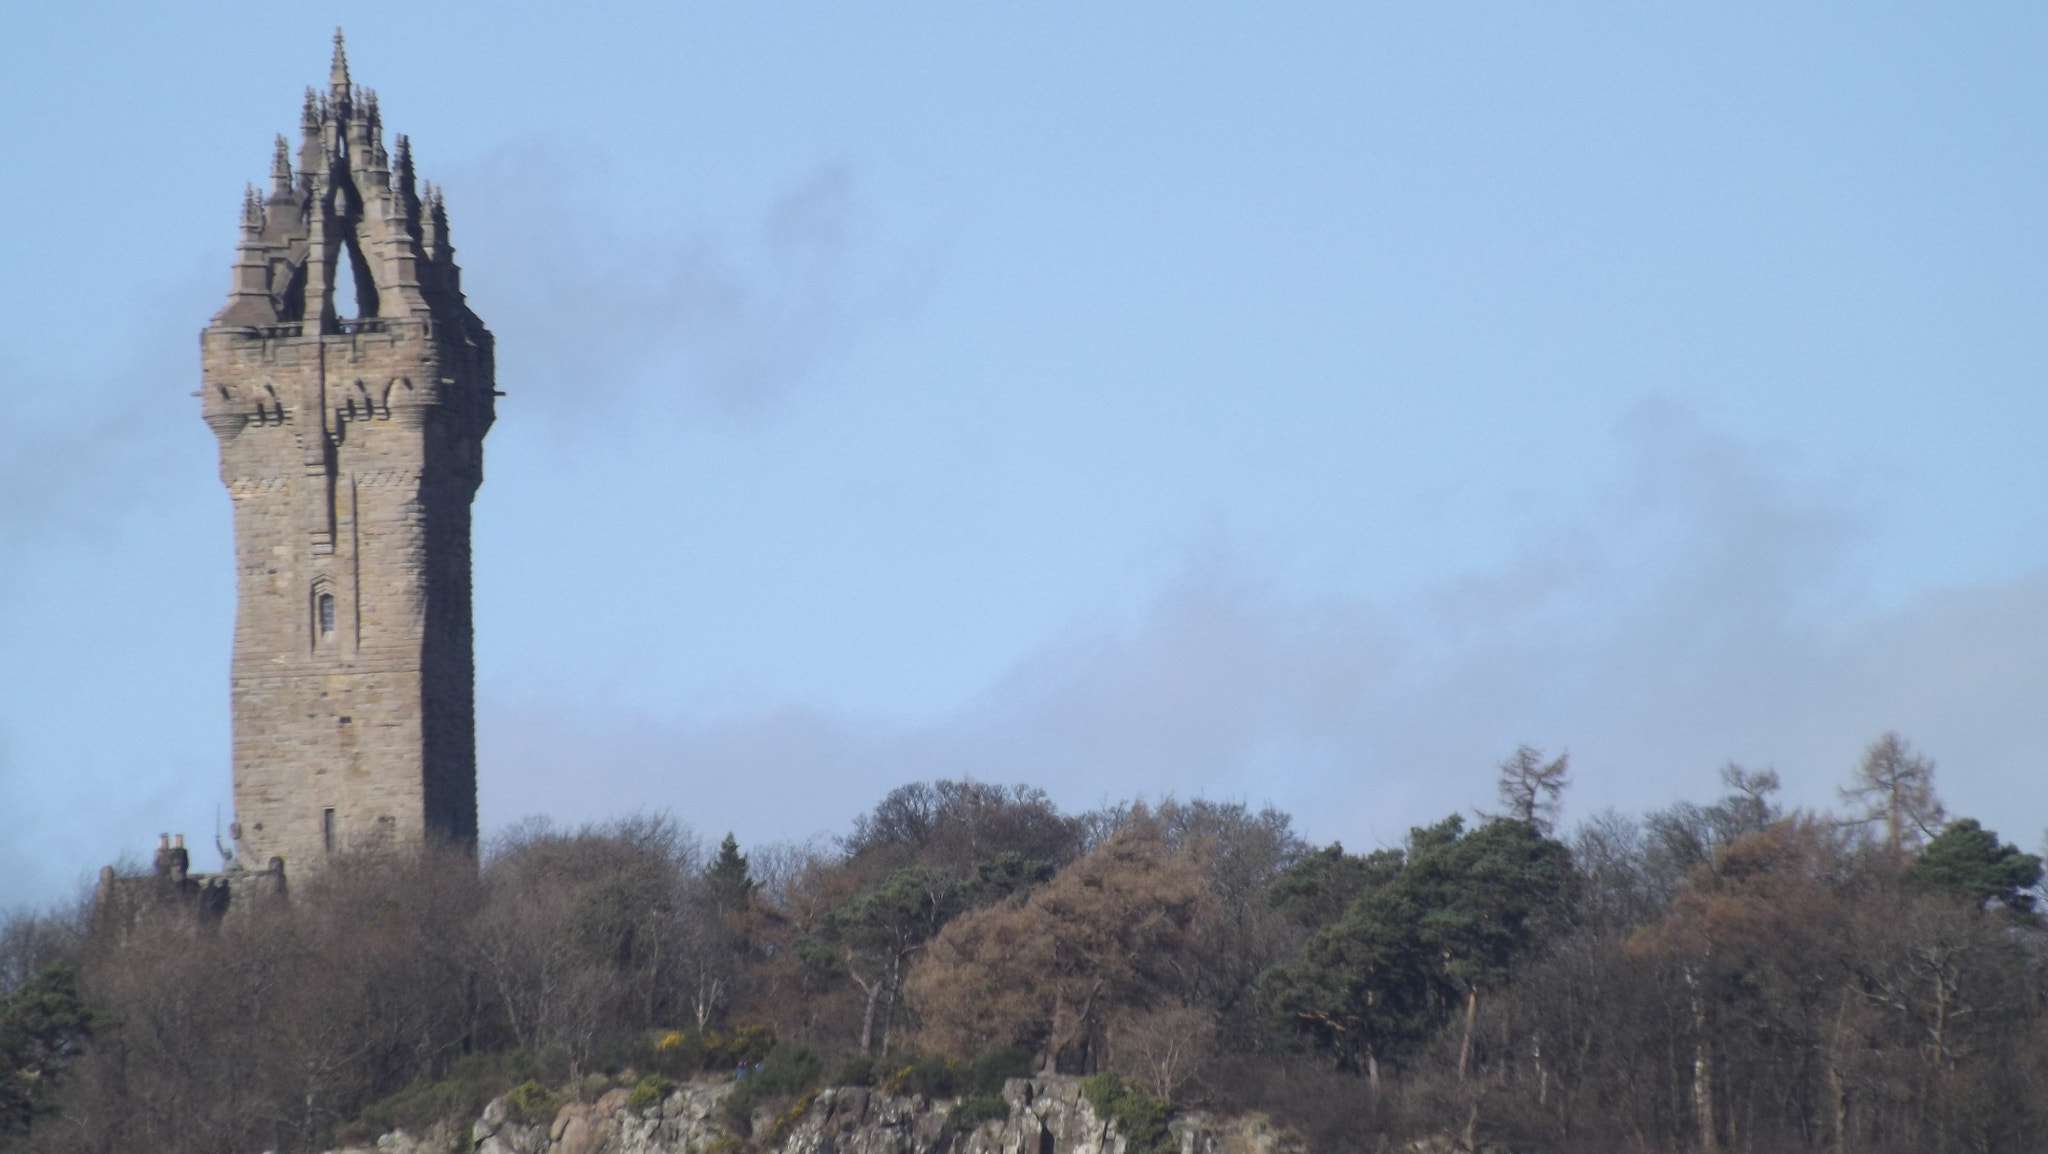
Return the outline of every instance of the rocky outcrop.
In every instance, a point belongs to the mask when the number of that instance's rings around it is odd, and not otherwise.
[[[641,1110],[628,1109],[628,1091],[615,1089],[591,1102],[564,1105],[549,1124],[524,1124],[509,1117],[505,1099],[494,1100],[465,1135],[453,1131],[422,1136],[396,1132],[379,1138],[374,1154],[747,1154],[752,1150],[768,1154],[1137,1154],[1115,1123],[1098,1116],[1074,1077],[1049,1075],[1008,1081],[1002,1094],[1009,1117],[966,1123],[955,1118],[959,1103],[852,1087],[824,1089],[756,1115],[743,1134],[728,1124],[722,1107],[733,1083],[694,1083],[678,1088],[657,1105]],[[1196,1112],[1177,1116],[1169,1126],[1178,1154],[1302,1154],[1302,1145],[1258,1118],[1219,1118]],[[363,1149],[333,1154],[372,1154]]]

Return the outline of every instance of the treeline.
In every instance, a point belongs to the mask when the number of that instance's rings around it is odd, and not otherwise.
[[[747,1073],[746,1106],[836,1080],[972,1100],[997,1112],[1000,1078],[1036,1069],[1096,1076],[1090,1091],[1137,1132],[1159,1137],[1172,1109],[1260,1110],[1299,1130],[1316,1150],[1378,1150],[1421,1139],[1464,1150],[2036,1150],[2048,1147],[2047,939],[2032,910],[2042,864],[1969,819],[1945,819],[1928,762],[1890,734],[1871,747],[1835,814],[1782,810],[1774,773],[1725,769],[1726,797],[1631,818],[1609,812],[1559,831],[1567,764],[1523,748],[1500,766],[1500,813],[1414,829],[1403,845],[1360,854],[1304,843],[1285,814],[1199,800],[1063,813],[1038,789],[945,781],[897,788],[830,847],[704,847],[671,820],[644,817],[571,831],[536,823],[509,830],[482,853],[350,858],[294,884],[290,902],[203,923],[174,915],[120,921],[91,907],[11,918],[0,937],[0,1128],[17,1147],[49,1152],[314,1150],[391,1125],[464,1115],[511,1088],[522,1110],[629,1081],[649,1096],[672,1079]]]

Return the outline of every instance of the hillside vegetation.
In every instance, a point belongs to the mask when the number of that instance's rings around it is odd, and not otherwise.
[[[0,1147],[39,1151],[307,1151],[476,1114],[492,1098],[535,1116],[618,1089],[653,1103],[685,1081],[734,1078],[732,1120],[741,1133],[833,1084],[953,1100],[958,1118],[1004,1117],[1004,1080],[1037,1072],[1085,1075],[1091,1102],[1142,1150],[1163,1142],[1175,1111],[1261,1112],[1320,1152],[1401,1148],[1538,1151],[2024,1151],[2048,1149],[2048,938],[2033,910],[2042,865],[1975,821],[1942,813],[1930,763],[1892,734],[1874,743],[1833,813],[1782,810],[1775,773],[1725,769],[1726,796],[1633,818],[1610,812],[1558,828],[1567,764],[1523,748],[1501,764],[1499,813],[1446,819],[1365,854],[1305,844],[1284,813],[1200,800],[1063,813],[1038,789],[946,780],[896,788],[830,846],[708,848],[671,819],[640,817],[570,831],[535,822],[502,834],[475,859],[455,851],[348,859],[293,886],[290,904],[231,915],[212,928],[172,916],[116,926],[90,908],[13,916],[0,944]]]

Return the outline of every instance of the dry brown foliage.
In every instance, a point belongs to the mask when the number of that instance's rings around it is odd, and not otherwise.
[[[1204,920],[1213,915],[1213,899],[1199,865],[1190,854],[1172,849],[1155,820],[1133,820],[1018,905],[1002,904],[964,915],[945,928],[912,972],[908,985],[911,999],[923,1018],[926,1044],[958,1055],[1016,1044],[1039,1051],[1048,1064],[1064,1060],[1089,1069],[1104,1046],[1107,1020],[1119,1009],[1151,1007],[1188,979]]]

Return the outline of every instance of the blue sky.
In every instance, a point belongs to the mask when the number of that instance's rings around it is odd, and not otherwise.
[[[568,822],[655,808],[752,844],[830,834],[895,783],[939,775],[1041,783],[1066,805],[1169,792],[1279,804],[1310,837],[1367,846],[1491,797],[1492,764],[1523,740],[1574,755],[1573,813],[1710,796],[1720,764],[1775,765],[1795,802],[1827,804],[1868,741],[1894,727],[1935,758],[1949,804],[2033,848],[2048,818],[2039,785],[2048,736],[2048,278],[2048,16],[2035,6],[1220,5],[88,5],[17,5],[0,14],[0,271],[0,801],[16,819],[0,854],[0,902],[46,901],[167,828],[205,841],[228,797],[229,507],[195,400],[198,330],[224,297],[238,207],[345,23],[353,69],[447,197],[471,302],[497,334],[503,399],[476,511],[479,737],[486,827],[540,812]]]

